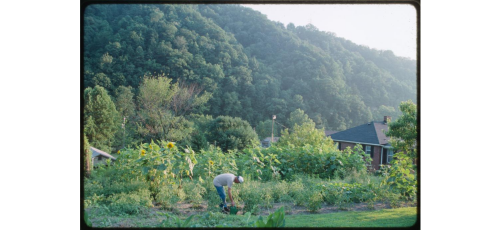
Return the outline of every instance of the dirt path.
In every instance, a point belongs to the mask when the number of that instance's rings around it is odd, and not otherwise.
[[[282,207],[282,206],[286,206],[285,209],[287,215],[317,214],[331,213],[335,212],[352,211],[364,211],[373,210],[390,209],[390,204],[381,202],[373,203],[373,207],[371,207],[366,203],[355,203],[346,209],[341,209],[338,207],[324,203],[323,203],[321,208],[315,212],[308,211],[306,207],[302,206],[295,206],[291,203],[274,203],[272,208],[261,207],[258,214],[263,216],[268,215],[273,212]],[[202,204],[199,208],[195,209],[191,204],[185,203],[178,204],[176,212],[183,215],[199,214],[207,211],[207,203]],[[155,206],[152,211],[156,213],[157,211],[162,212],[166,212],[166,210],[162,210],[159,206]],[[239,211],[236,215],[243,215],[243,211]],[[407,207],[412,206],[404,203],[402,207]],[[239,209],[242,210],[245,206],[239,206]]]

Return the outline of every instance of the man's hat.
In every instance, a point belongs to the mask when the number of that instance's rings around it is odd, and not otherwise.
[[[239,183],[242,183],[244,180],[242,176],[238,176],[237,178],[238,178]]]

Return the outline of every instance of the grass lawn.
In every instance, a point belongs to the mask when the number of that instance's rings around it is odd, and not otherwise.
[[[352,212],[343,212],[323,214],[295,215],[289,215],[285,216],[286,220],[286,227],[408,227],[413,225],[416,223],[417,215],[416,207],[406,207],[408,208],[387,209],[372,211]]]

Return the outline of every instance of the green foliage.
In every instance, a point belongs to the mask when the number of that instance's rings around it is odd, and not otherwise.
[[[314,123],[314,121],[308,117],[308,115],[304,113],[304,111],[300,109],[296,109],[296,110],[290,113],[290,117],[287,122],[288,126],[290,127],[294,127],[295,125],[300,126],[307,123]]]
[[[208,136],[206,139],[211,143],[215,143],[216,140],[218,145],[225,153],[229,150],[240,150],[249,147],[253,147],[258,145],[258,136],[253,130],[248,122],[238,117],[234,118],[226,116],[219,116],[211,122],[208,126]]]
[[[189,225],[189,224],[193,218],[194,217],[200,215],[191,215],[187,218],[184,220],[182,220],[176,216],[165,213],[157,212],[157,214],[166,216],[168,218],[161,223],[162,227],[174,227],[181,228],[194,227]],[[171,218],[173,223],[169,222],[171,221]]]
[[[417,157],[416,147],[417,135],[417,106],[410,100],[401,103],[399,108],[403,115],[396,120],[389,123],[389,131],[385,134],[392,139],[390,141],[392,147],[396,151],[404,151],[407,155],[413,159]]]
[[[276,211],[268,216],[267,221],[264,221],[262,217],[260,215],[257,221],[252,225],[255,227],[285,227],[285,217],[284,208],[282,207]]]
[[[266,120],[264,121],[260,121],[257,125],[255,129],[256,133],[257,133],[260,140],[262,140],[266,138],[267,137],[271,137],[271,134],[274,134],[274,137],[279,137],[279,135],[281,131],[281,127],[277,124],[273,124],[272,120]]]
[[[236,162],[237,158],[235,152],[231,151],[227,153],[222,152],[221,148],[216,148],[212,146],[207,150],[201,150],[199,155],[204,157],[200,158],[198,163],[201,167],[196,167],[193,169],[194,177],[197,178],[201,176],[206,180],[212,180],[218,175],[223,173],[227,173],[238,174],[238,167]]]
[[[260,211],[261,205],[263,198],[261,195],[261,187],[259,186],[260,182],[256,182],[252,183],[243,183],[241,187],[241,189],[240,196],[243,201],[244,199],[245,205],[243,211],[246,212],[253,213],[251,214],[256,214]]]
[[[114,194],[123,193],[128,193],[138,191],[142,189],[146,189],[148,188],[147,184],[143,181],[133,180],[127,183],[118,181],[107,180],[101,177],[94,180],[90,183],[85,184],[84,193],[86,197],[94,195],[108,197]]]
[[[176,141],[180,140],[187,136],[190,131],[185,119],[181,117],[176,116],[172,110],[173,100],[179,89],[176,84],[171,84],[172,79],[167,78],[164,74],[157,77],[144,77],[143,82],[139,88],[138,102],[139,106],[138,115],[139,116],[138,131],[147,140],[163,140],[168,139]]]
[[[185,192],[176,185],[167,184],[160,187],[157,195],[155,200],[156,200],[159,205],[164,209],[166,209],[171,210],[176,208],[176,206],[177,202],[181,201],[186,197]]]
[[[315,128],[315,122],[308,122],[301,125],[295,124],[291,133],[286,129],[282,131],[280,139],[277,145],[280,147],[291,146],[302,147],[306,145],[318,146],[322,147],[327,146],[333,146],[333,140],[329,137],[325,135],[323,129],[319,130]]]
[[[205,150],[209,148],[209,143],[207,139],[208,137],[209,125],[213,120],[212,116],[208,115],[203,115],[194,114],[190,115],[190,120],[193,121],[193,125],[194,129],[190,136],[183,140],[185,144],[183,144],[189,146],[195,151],[199,151],[205,149]]]
[[[186,200],[191,203],[193,207],[197,208],[201,207],[201,204],[205,201],[203,197],[207,192],[206,188],[202,186],[200,182],[192,181],[194,182],[188,183],[184,183],[183,190],[184,188],[184,192],[186,195]]]
[[[317,212],[321,207],[323,200],[323,196],[320,190],[312,189],[307,193],[308,199],[306,206],[307,210],[311,211],[312,212]]]
[[[141,190],[133,192],[127,193],[121,193],[112,195],[108,198],[109,202],[109,209],[112,214],[118,215],[123,213],[128,214],[137,214],[146,212],[147,208],[153,207],[151,196],[149,190],[145,189],[141,189]]]
[[[415,171],[412,170],[413,164],[412,159],[407,155],[401,152],[395,154],[396,160],[392,160],[391,165],[387,165],[388,171],[385,182],[392,189],[396,191],[406,198],[409,199],[413,199],[416,197],[417,187],[417,179],[415,175]]]
[[[214,212],[210,211],[200,216],[201,217],[197,224],[196,224],[192,227],[215,227],[220,226],[227,223],[223,223],[223,222],[226,218],[225,214],[224,214],[220,212]]]
[[[342,130],[370,120],[381,114],[369,108],[396,107],[401,100],[416,99],[416,61],[398,57],[389,51],[380,51],[361,46],[327,32],[320,31],[312,25],[286,27],[279,23],[274,23],[254,10],[238,5],[184,5],[96,4],[86,7],[84,17],[84,87],[101,86],[112,92],[120,86],[130,86],[137,90],[145,76],[163,73],[175,82],[183,79],[188,84],[196,84],[214,95],[204,104],[192,110],[197,113],[204,111],[215,117],[222,115],[242,118],[254,126],[267,119],[273,113],[284,122],[292,111],[299,109],[310,115],[320,129]]]
[[[92,165],[92,161],[91,156],[92,158],[92,153],[90,149],[90,145],[86,136],[84,135],[83,153],[84,165],[83,171],[85,172],[85,176],[87,177],[90,176],[91,171],[93,167]]]
[[[104,151],[110,152],[113,137],[118,127],[118,113],[116,110],[115,106],[107,92],[102,86],[96,86],[93,88],[86,88],[84,91],[84,132],[91,146],[95,147]]]

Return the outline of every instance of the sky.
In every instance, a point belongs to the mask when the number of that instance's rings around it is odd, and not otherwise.
[[[249,5],[245,4],[243,6],[252,8],[266,15],[269,20],[282,22],[285,26],[292,22],[295,26],[304,26],[310,23],[322,31],[334,32],[336,36],[344,38],[357,44],[380,50],[391,50],[397,56],[410,58],[416,61],[416,39],[417,33],[416,14],[416,10],[412,5],[402,4],[386,4],[352,5],[331,4],[315,5],[311,4],[293,5]]]

